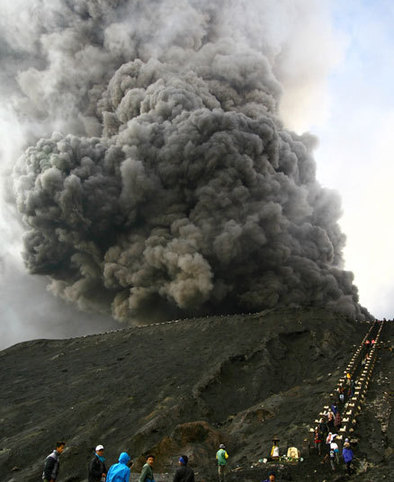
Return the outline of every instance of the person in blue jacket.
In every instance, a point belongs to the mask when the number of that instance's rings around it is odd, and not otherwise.
[[[270,473],[269,471],[268,478],[262,481],[263,482],[275,482],[277,480],[276,477],[276,473],[272,471]]]
[[[350,447],[350,444],[347,440],[344,444],[342,452],[342,456],[346,465],[346,469],[349,476],[351,473],[351,464],[354,457],[353,451]]]
[[[119,457],[119,462],[111,466],[107,474],[106,482],[129,482],[130,474],[130,470],[129,465],[131,465],[131,461],[130,457],[126,452],[122,452]]]

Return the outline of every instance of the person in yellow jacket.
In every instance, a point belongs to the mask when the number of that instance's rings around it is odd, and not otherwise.
[[[225,477],[227,461],[228,457],[229,457],[224,444],[220,444],[219,449],[216,454],[216,457],[218,465],[218,472],[219,482],[223,482],[225,481]]]
[[[279,453],[279,447],[278,445],[279,439],[275,436],[272,441],[273,443],[270,453],[270,458],[271,460],[275,460],[279,459],[280,454]]]

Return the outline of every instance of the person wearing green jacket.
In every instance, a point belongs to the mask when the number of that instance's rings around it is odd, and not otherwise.
[[[229,457],[224,444],[220,444],[219,449],[216,454],[216,456],[218,467],[218,472],[219,482],[224,482],[225,480],[225,476],[227,461],[228,457]]]
[[[152,467],[154,462],[155,457],[152,455],[148,455],[146,458],[146,462],[142,469],[139,479],[139,482],[155,482],[154,480],[153,471]]]

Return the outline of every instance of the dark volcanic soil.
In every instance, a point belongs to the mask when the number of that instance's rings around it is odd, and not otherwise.
[[[328,395],[345,368],[355,345],[360,342],[368,327],[325,311],[283,310],[256,314],[186,320],[175,323],[129,329],[105,334],[66,340],[39,340],[20,344],[0,352],[1,370],[0,416],[1,426],[0,455],[0,478],[2,482],[40,480],[43,461],[59,438],[67,440],[67,449],[62,456],[59,481],[86,481],[86,467],[94,446],[99,442],[105,446],[108,466],[115,462],[120,451],[127,450],[135,461],[134,472],[140,471],[144,453],[156,453],[156,473],[169,474],[156,476],[158,482],[171,476],[179,454],[187,453],[200,481],[215,480],[215,453],[220,442],[226,443],[230,456],[230,468],[238,469],[230,474],[229,480],[261,480],[267,473],[267,466],[258,466],[258,460],[268,455],[273,435],[278,435],[283,449],[291,441],[300,448],[309,427],[328,399]],[[392,418],[391,413],[393,389],[393,356],[387,343],[375,368],[377,378],[371,387],[371,397],[357,427],[360,442],[355,450],[359,459],[357,480],[377,480],[369,477],[378,469],[381,478],[390,473],[391,467],[387,463],[393,456]],[[332,475],[328,467],[312,456],[297,466],[278,467],[282,480],[342,480],[342,472]],[[392,333],[392,326],[387,326],[386,340]],[[385,429],[382,417],[389,420]]]

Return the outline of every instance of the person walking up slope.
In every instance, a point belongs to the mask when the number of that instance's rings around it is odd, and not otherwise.
[[[130,474],[130,470],[129,465],[132,465],[130,457],[126,452],[122,452],[119,457],[119,462],[111,466],[107,474],[106,482],[129,482]]]
[[[342,456],[346,465],[346,470],[348,475],[351,475],[351,464],[354,457],[353,451],[350,447],[350,443],[347,441],[345,441],[342,452]]]
[[[61,441],[56,443],[56,449],[50,454],[46,457],[43,471],[42,478],[44,482],[55,482],[57,478],[59,470],[60,465],[59,458],[63,452],[65,447],[65,442]]]
[[[224,482],[225,481],[225,477],[227,461],[228,457],[229,457],[224,444],[220,444],[219,449],[216,454],[217,464],[218,462],[218,474],[219,480],[220,482]]]

